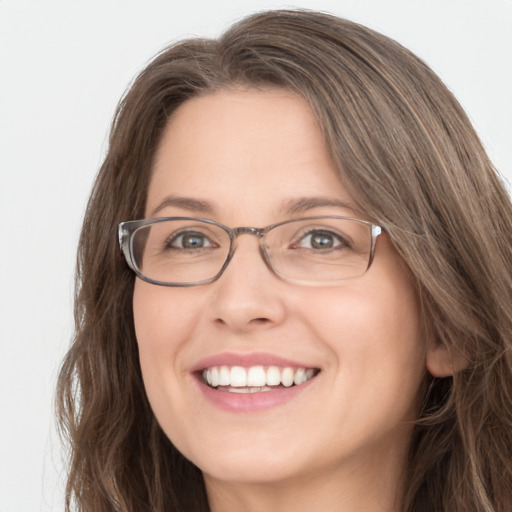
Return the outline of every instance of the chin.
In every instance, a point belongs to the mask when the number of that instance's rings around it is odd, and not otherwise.
[[[205,448],[199,452],[199,444],[193,454],[184,453],[203,473],[206,478],[241,484],[270,484],[288,480],[303,472],[308,465],[304,457],[304,452],[294,445],[287,444],[285,438],[277,441],[273,438],[262,444],[261,440],[252,439],[251,434],[247,433],[244,437],[243,446],[236,442],[221,442],[209,449]]]
[[[234,484],[266,485],[275,484],[286,481],[298,476],[297,465],[290,461],[274,460],[262,460],[253,458],[252,460],[240,459],[235,456],[232,458],[224,459],[204,464],[199,466],[203,473],[205,480],[211,479]]]

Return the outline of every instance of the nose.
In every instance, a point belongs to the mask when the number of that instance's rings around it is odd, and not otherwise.
[[[237,247],[227,268],[218,280],[209,285],[215,288],[211,301],[211,317],[216,324],[233,330],[237,332],[247,332],[255,329],[268,328],[280,324],[286,316],[286,296],[284,288],[289,285],[278,278],[267,266],[260,253],[258,239],[252,236],[241,235],[237,241]]]

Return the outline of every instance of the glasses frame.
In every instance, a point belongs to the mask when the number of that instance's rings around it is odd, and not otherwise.
[[[118,227],[118,234],[120,249],[129,268],[142,280],[155,285],[173,287],[186,287],[202,285],[211,283],[219,279],[229,264],[236,249],[236,241],[239,235],[246,234],[256,236],[259,240],[260,255],[270,271],[283,280],[291,283],[309,286],[333,286],[345,281],[359,277],[367,272],[373,262],[377,238],[385,231],[383,227],[364,220],[345,216],[327,215],[321,216],[302,217],[290,219],[269,225],[263,228],[258,228],[247,226],[231,228],[211,219],[195,217],[167,217],[136,220],[121,222]],[[364,271],[359,275],[330,282],[299,280],[287,277],[274,268],[266,251],[264,244],[266,234],[279,226],[298,221],[322,220],[320,219],[336,219],[354,221],[369,226],[371,234],[371,244],[368,264]],[[139,228],[168,221],[197,221],[219,227],[228,234],[230,241],[230,247],[225,261],[218,273],[210,279],[194,282],[177,282],[173,283],[154,280],[142,274],[137,267],[133,258],[133,235]]]

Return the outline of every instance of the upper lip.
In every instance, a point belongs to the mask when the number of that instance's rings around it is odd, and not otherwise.
[[[190,369],[191,373],[199,372],[207,368],[215,366],[239,366],[248,368],[252,366],[273,366],[299,368],[319,368],[310,364],[306,364],[269,353],[252,353],[240,354],[227,352],[210,356],[201,360]]]

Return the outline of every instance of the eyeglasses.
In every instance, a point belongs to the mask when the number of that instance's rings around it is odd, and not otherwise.
[[[212,220],[186,217],[172,217],[138,220],[123,222],[119,225],[119,241],[121,249],[129,267],[143,280],[156,285],[185,287],[211,283],[221,276],[235,253],[238,237],[245,234],[255,236],[259,239],[261,256],[270,270],[286,281],[306,285],[335,285],[345,280],[360,276],[371,266],[377,238],[384,231],[381,227],[362,220],[339,216],[318,216],[287,220],[263,228],[245,227],[230,228]]]

